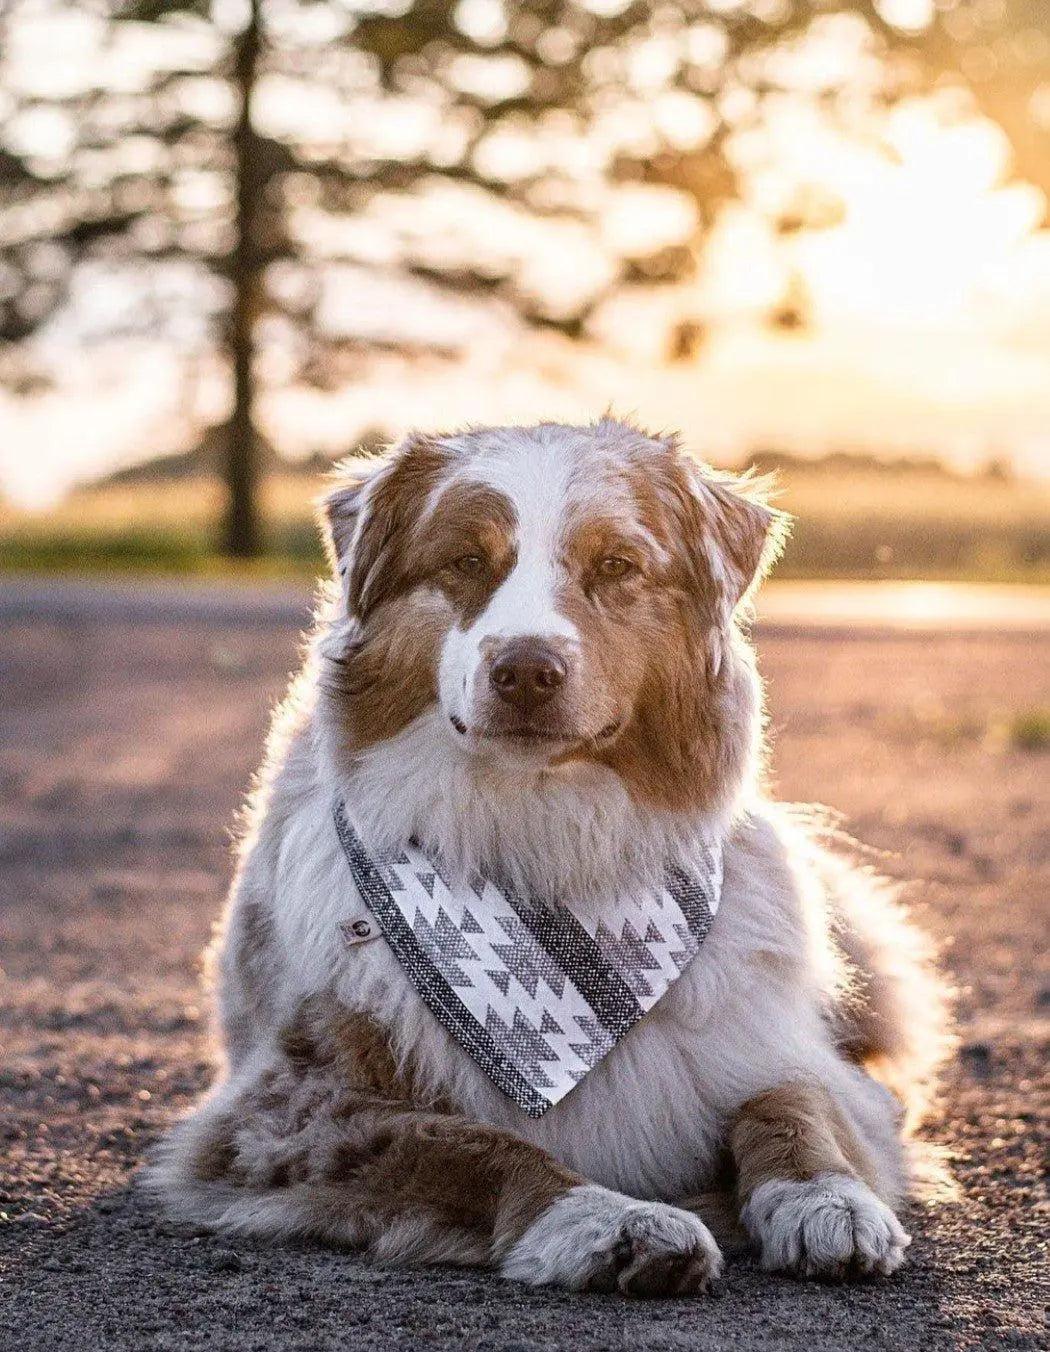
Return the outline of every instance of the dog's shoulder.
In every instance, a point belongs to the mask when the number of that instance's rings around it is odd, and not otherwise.
[[[312,981],[298,979],[301,958],[311,967],[317,956],[316,936],[302,932],[329,896],[336,873],[338,845],[329,814],[320,809],[332,792],[326,789],[315,751],[306,678],[314,673],[304,671],[293,683],[291,692],[274,716],[263,765],[241,817],[235,873],[209,964],[226,1052],[233,1063],[267,1037],[300,994],[311,994]]]
[[[728,834],[724,849],[724,877],[722,899],[724,927],[740,933],[741,941],[801,954],[812,942],[813,932],[826,928],[825,899],[820,866],[820,848],[787,807],[767,799],[755,798]]]

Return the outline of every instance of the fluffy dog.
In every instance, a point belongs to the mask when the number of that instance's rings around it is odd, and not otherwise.
[[[884,884],[817,843],[813,832],[760,796],[761,696],[752,653],[737,624],[742,603],[775,552],[784,524],[757,484],[702,468],[670,441],[609,418],[587,428],[547,424],[411,437],[385,459],[346,466],[322,509],[334,571],[302,669],[277,717],[249,813],[214,969],[223,1065],[213,1089],[166,1141],[148,1179],[176,1213],[200,1225],[272,1237],[305,1235],[366,1249],[382,1260],[486,1265],[525,1283],[649,1294],[704,1291],[720,1273],[722,1257],[711,1226],[725,1200],[768,1268],[806,1276],[894,1272],[910,1242],[894,1212],[908,1185],[903,1109],[917,1106],[943,1046],[944,1002],[921,943]],[[332,801],[343,801],[362,839],[377,852],[415,841],[457,876],[498,875],[543,905],[567,898],[584,911],[652,887],[669,861],[687,865],[701,839],[723,844],[722,903],[702,949],[658,1003],[550,1110],[532,1118],[502,1094],[428,1009],[382,935],[372,940],[332,820]]]

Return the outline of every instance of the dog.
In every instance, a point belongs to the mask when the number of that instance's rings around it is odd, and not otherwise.
[[[273,1238],[306,1237],[365,1250],[380,1261],[480,1265],[527,1284],[654,1295],[710,1291],[723,1268],[720,1237],[745,1236],[767,1269],[813,1278],[893,1273],[910,1241],[896,1213],[910,1186],[906,1115],[919,1112],[947,1043],[946,999],[925,947],[888,886],[824,842],[813,823],[762,796],[763,726],[760,682],[741,618],[786,529],[763,480],[712,471],[675,443],[609,417],[592,425],[480,428],[449,435],[412,435],[385,457],[344,465],[320,509],[334,574],[323,590],[302,669],[277,715],[245,821],[234,884],[212,961],[222,1062],[214,1087],[161,1146],[146,1179],[176,1215],[204,1228]],[[411,843],[456,894],[472,878],[504,880],[498,894],[595,929],[608,908],[658,894],[670,862],[686,875],[713,841],[719,850],[719,903],[698,949],[648,1010],[621,1033],[557,1101],[524,1111],[443,1021],[350,876],[348,847],[375,877]]]

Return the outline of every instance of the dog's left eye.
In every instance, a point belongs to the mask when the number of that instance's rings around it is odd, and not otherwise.
[[[620,556],[607,556],[599,561],[597,569],[598,575],[605,579],[621,579],[638,569],[632,561]]]
[[[479,554],[467,554],[456,559],[453,565],[457,572],[466,577],[472,578],[480,576],[485,570],[485,559]]]

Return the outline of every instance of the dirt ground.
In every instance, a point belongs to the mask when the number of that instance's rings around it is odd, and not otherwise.
[[[26,1352],[61,1349],[500,1349],[764,1349],[1045,1347],[1047,1215],[1039,1172],[1047,1131],[1046,1053],[1050,998],[1045,946],[1050,855],[1047,751],[1015,749],[1008,727],[1014,714],[1047,703],[1050,634],[884,634],[769,626],[758,635],[774,740],[773,777],[780,796],[831,803],[891,875],[919,880],[913,906],[944,947],[944,963],[960,986],[961,1049],[948,1074],[942,1105],[926,1133],[944,1152],[959,1185],[956,1198],[913,1208],[911,1262],[894,1278],[850,1287],[803,1284],[762,1274],[747,1260],[731,1264],[723,1299],[653,1302],[529,1292],[473,1272],[391,1272],[328,1249],[235,1243],[173,1226],[130,1186],[143,1151],[208,1081],[206,1013],[197,989],[197,961],[225,890],[228,824],[259,755],[268,710],[296,661],[295,605],[190,607],[155,594],[133,607],[81,588],[30,597],[9,583],[0,593],[0,1344]]]

